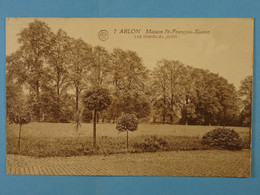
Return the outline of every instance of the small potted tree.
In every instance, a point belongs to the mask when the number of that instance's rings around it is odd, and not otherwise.
[[[117,123],[116,128],[119,132],[125,132],[126,130],[127,136],[127,151],[128,149],[128,131],[132,131],[132,132],[137,130],[138,126],[138,120],[135,114],[126,114],[122,113],[122,115],[117,119]]]

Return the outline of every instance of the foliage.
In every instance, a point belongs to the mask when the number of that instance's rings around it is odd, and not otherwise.
[[[152,137],[148,137],[144,139],[141,143],[137,144],[135,144],[134,148],[141,148],[145,151],[149,152],[153,152],[160,151],[158,150],[164,151],[169,149],[169,146],[166,140],[167,139],[161,138],[156,137],[158,136],[150,136]]]
[[[242,141],[238,133],[232,129],[224,128],[217,128],[207,133],[203,136],[203,140],[202,143],[205,144],[215,147],[217,147],[230,150],[238,150],[242,148]]]
[[[89,80],[87,76],[88,72],[89,73],[88,69],[90,69],[91,65],[91,59],[92,47],[86,43],[81,39],[77,39],[69,38],[69,43],[70,43],[67,54],[68,62],[68,79],[70,86],[73,90],[75,99],[73,100],[74,104],[74,109],[73,107],[74,115],[74,120],[76,123],[76,129],[78,132],[78,128],[80,124],[80,115],[79,113],[81,112],[80,105],[80,101],[81,95],[83,90],[87,88]]]
[[[132,131],[132,132],[137,130],[138,126],[138,120],[136,116],[134,115],[136,114],[126,114],[122,113],[122,115],[118,118],[116,128],[119,132],[123,132],[126,131],[127,133],[127,150],[128,148],[128,131]]]
[[[50,48],[47,56],[46,54],[46,59],[50,66],[49,66],[47,70],[49,73],[49,91],[53,91],[51,95],[46,97],[47,101],[47,105],[50,105],[50,101],[53,109],[51,113],[55,113],[52,117],[55,122],[59,122],[60,120],[64,120],[64,113],[62,112],[64,107],[62,105],[66,104],[67,90],[70,84],[68,77],[68,56],[70,41],[69,43],[69,38],[65,32],[59,29],[56,34],[52,34],[50,41]],[[47,112],[45,115],[49,113]]]
[[[84,94],[83,101],[83,102],[87,109],[92,110],[101,111],[105,109],[111,104],[111,99],[108,90],[100,88],[96,89],[93,90],[89,91],[88,91]]]
[[[96,147],[96,130],[97,116],[97,112],[105,110],[111,103],[111,99],[108,90],[100,88],[95,88],[94,90],[86,92],[83,98],[83,102],[85,107],[85,109],[92,110],[94,111],[93,118],[93,146]]]
[[[122,115],[117,119],[117,123],[116,128],[119,132],[130,131],[136,131],[138,127],[138,121],[137,117],[133,114],[126,114],[122,113]]]
[[[110,69],[111,69],[110,64],[110,56],[107,50],[103,47],[99,46],[95,46],[92,50],[90,72],[92,73],[89,75],[90,81],[91,83],[94,88],[99,88],[107,83]]]
[[[156,123],[198,125],[251,126],[252,94],[252,76],[246,77],[241,83],[239,91],[224,78],[209,71],[188,66],[177,60],[159,59],[155,68],[151,71],[146,68],[141,57],[134,51],[115,48],[111,53],[105,48],[101,46],[91,46],[83,40],[70,37],[67,33],[60,29],[54,33],[47,24],[39,20],[34,20],[18,34],[19,49],[6,57],[7,93],[7,108],[11,106],[17,94],[22,96],[28,103],[32,113],[32,120],[57,122],[62,121],[76,121],[78,128],[81,118],[80,113],[84,112],[85,108],[98,112],[103,121],[111,121],[115,122],[122,112],[135,114],[138,119],[149,117]],[[109,98],[105,97],[103,88],[109,93]],[[88,104],[83,103],[87,100]]]
[[[47,138],[43,139],[40,137],[33,137],[23,136],[21,139],[22,143],[20,151],[19,151],[17,146],[18,142],[16,137],[7,137],[7,154],[19,154],[28,156],[41,157],[67,156],[94,155],[106,155],[122,153],[126,153],[125,146],[125,141],[120,137],[116,137],[104,136],[100,137],[97,141],[97,146],[95,149],[92,145],[92,141],[89,136],[65,137]],[[187,137],[169,136],[157,137],[158,140],[162,140],[162,144],[165,140],[167,143],[164,148],[161,144],[154,145],[151,141],[151,145],[146,144],[147,147],[143,147],[144,145],[144,140],[149,138],[145,136],[134,136],[130,144],[128,152],[133,153],[149,152],[162,151],[179,151],[202,150],[208,150],[212,149],[208,145],[202,144],[198,137]],[[158,150],[158,145],[160,145]]]
[[[63,156],[98,155],[106,155],[113,154],[124,153],[127,151],[124,149],[125,141],[120,137],[114,137],[104,136],[100,137],[97,141],[97,148],[93,147],[91,142],[91,138],[87,136],[81,137],[65,137],[47,138],[43,139],[39,137],[33,137],[23,136],[21,139],[22,143],[20,151],[18,150],[17,143],[18,138],[14,137],[7,137],[7,154],[19,154],[28,156],[41,157]],[[158,151],[170,151],[193,150],[201,150],[210,149],[201,144],[199,138],[189,137],[180,137],[170,136],[166,137],[158,137],[159,140],[167,140],[167,147],[161,147]],[[147,136],[137,136],[132,138],[128,152],[133,153],[147,152],[150,151],[149,147],[145,148],[143,147],[143,143]]]
[[[8,108],[7,113],[8,118],[8,122],[11,124],[14,123],[14,124],[18,124],[20,128],[19,129],[18,146],[18,150],[20,151],[21,140],[21,136],[22,126],[29,123],[31,119],[31,111],[26,104],[22,104],[22,102],[18,102],[20,101],[16,102],[12,102],[14,103],[11,108]]]
[[[82,113],[82,117],[81,117],[84,123],[85,122],[90,123],[92,119],[92,114],[93,114],[90,110],[86,109],[84,109]]]
[[[252,89],[253,81],[252,76],[247,76],[246,78],[241,81],[241,85],[238,92],[240,95],[242,100],[242,104],[243,108],[242,109],[240,118],[241,124],[241,125],[246,126],[251,126],[252,104]]]
[[[181,62],[173,60],[171,61],[164,59],[157,62],[157,66],[154,70],[152,75],[153,79],[152,87],[156,93],[155,100],[153,104],[155,109],[160,109],[159,113],[161,116],[161,122],[164,123],[168,122],[173,124],[175,120],[179,120],[181,118],[180,113],[183,106],[183,99],[186,97],[187,91],[184,85],[180,83],[185,83],[187,70],[185,66]]]
[[[27,89],[30,91],[30,95],[34,103],[33,106],[34,115],[36,116],[36,120],[40,121],[41,115],[41,111],[42,105],[40,100],[41,92],[42,87],[46,85],[46,80],[48,80],[49,76],[44,66],[45,58],[50,48],[50,41],[52,34],[50,29],[47,24],[39,20],[35,20],[35,21],[29,24],[27,28],[23,29],[18,35],[18,43],[20,44],[19,51],[18,49],[20,55],[18,59],[21,63],[19,65],[16,70],[18,76],[21,81],[26,84]],[[12,60],[11,64],[15,63]],[[22,66],[21,70],[19,66]]]
[[[30,122],[31,118],[31,114],[29,109],[26,104],[15,104],[17,105],[12,105],[12,108],[8,110],[8,121],[11,125],[12,123],[21,125],[28,124]]]
[[[238,95],[235,89],[234,85],[228,83],[228,81],[218,75],[202,69],[198,69],[183,65],[182,63],[178,61],[160,60],[152,73],[152,77],[153,81],[151,85],[153,93],[153,111],[154,119],[164,123],[198,124],[203,125],[236,125],[237,123],[239,111],[238,102]]]
[[[121,112],[128,113],[132,113],[136,115],[139,119],[145,117],[149,115],[151,110],[150,105],[147,94],[148,90],[146,83],[148,79],[148,71],[143,64],[142,59],[138,56],[136,52],[132,51],[125,51],[121,49],[115,48],[111,54],[111,69],[109,73],[110,77],[110,82],[112,98],[113,98],[112,105],[108,111],[108,115],[113,119],[118,118]]]

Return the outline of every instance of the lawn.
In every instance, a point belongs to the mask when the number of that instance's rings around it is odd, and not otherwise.
[[[29,124],[22,127],[22,136],[37,137],[44,137],[48,138],[55,137],[74,137],[83,136],[92,137],[93,125],[88,123],[83,123],[79,129],[77,134],[75,124],[69,123],[40,123],[34,122]],[[146,136],[150,135],[163,136],[178,136],[197,137],[201,137],[207,132],[212,130],[217,127],[211,126],[191,126],[187,125],[149,124],[139,124],[137,132],[131,132],[129,136]],[[106,136],[115,137],[125,136],[125,133],[120,133],[115,129],[116,124],[97,124],[97,136],[100,137]],[[7,137],[18,137],[19,131],[19,125],[7,125]],[[230,127],[239,133],[241,137],[247,137],[249,131],[248,127]]]
[[[97,148],[92,148],[92,124],[82,124],[77,133],[76,131],[75,124],[69,123],[35,123],[37,122],[22,126],[21,145],[20,152],[18,149],[18,143],[19,125],[7,125],[7,154],[17,154],[40,157],[55,156],[68,156],[83,155],[102,154],[106,155],[110,154],[130,152],[134,153],[138,152],[157,151],[178,151],[201,150],[206,150],[211,149],[210,147],[201,143],[202,136],[216,127],[210,126],[196,126],[174,125],[150,124],[140,124],[137,131],[129,133],[129,150],[126,152],[126,133],[119,133],[115,128],[115,124],[97,124]],[[239,133],[243,140],[243,148],[249,148],[248,143],[248,128],[240,127],[233,127]],[[147,138],[153,138],[145,142],[148,143],[145,149],[143,144]],[[157,144],[150,147],[149,145],[155,143]],[[160,147],[157,147],[159,141]]]

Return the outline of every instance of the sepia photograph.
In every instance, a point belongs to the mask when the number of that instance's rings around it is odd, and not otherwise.
[[[98,176],[182,176],[205,177],[251,177],[252,103],[253,61],[253,42],[254,20],[250,18],[6,18],[6,173],[12,175],[75,175]]]

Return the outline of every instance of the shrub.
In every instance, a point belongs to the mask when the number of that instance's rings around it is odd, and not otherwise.
[[[142,149],[144,151],[151,152],[155,152],[159,150],[168,150],[169,145],[168,144],[166,140],[167,139],[161,138],[156,137],[158,136],[150,136],[152,137],[148,137],[144,139],[141,143],[138,143],[134,144],[134,147],[140,149]]]
[[[217,128],[205,134],[202,139],[202,143],[205,144],[215,147],[224,149],[233,150],[237,150],[242,149],[242,140],[237,132],[232,129],[224,128]]]

